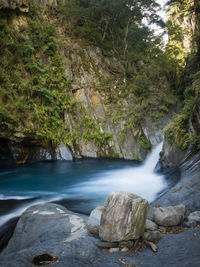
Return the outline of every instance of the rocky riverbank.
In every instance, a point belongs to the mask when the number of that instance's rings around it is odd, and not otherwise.
[[[83,266],[111,267],[116,266],[153,266],[157,267],[162,266],[199,266],[200,258],[199,254],[200,244],[199,240],[200,236],[200,229],[198,225],[200,222],[200,212],[192,213],[189,217],[185,216],[185,206],[181,205],[174,207],[154,207],[153,222],[145,219],[148,208],[148,203],[134,195],[116,192],[109,195],[104,207],[97,210],[97,221],[102,217],[99,223],[101,239],[110,242],[102,242],[97,235],[91,234],[88,230],[91,223],[91,215],[89,221],[87,216],[73,213],[61,206],[56,204],[51,204],[37,205],[26,210],[19,220],[14,233],[7,247],[0,255],[0,265],[3,267],[12,266],[10,267],[49,266],[72,266],[76,267]],[[139,225],[135,224],[137,228],[131,229],[129,227],[143,211],[143,220],[139,220]],[[126,211],[126,216],[120,216],[119,209],[115,209],[119,203],[122,210]],[[131,211],[137,207],[137,213]],[[116,236],[111,234],[114,228]],[[110,217],[114,218],[107,225]],[[130,232],[136,236],[129,236]],[[98,216],[103,212],[103,216]],[[105,237],[109,235],[109,240]],[[96,226],[98,229],[98,222]]]
[[[200,205],[199,154],[185,156],[179,163],[180,179],[151,204],[148,214],[148,220],[145,220],[148,208],[148,203],[138,197],[133,197],[129,194],[111,194],[108,198],[104,207],[96,208],[89,217],[71,212],[60,205],[52,204],[39,205],[29,208],[21,217],[15,229],[15,231],[7,246],[2,252],[0,256],[0,266],[23,267],[48,265],[53,266],[91,266],[95,266],[99,267],[106,266],[140,266],[141,264],[146,267],[172,266],[176,267],[189,266],[199,266],[200,258],[199,254],[200,244],[199,240],[200,236]],[[137,218],[133,216],[139,212],[134,203],[135,201],[143,207],[143,212],[138,225],[137,224]],[[168,170],[164,164],[166,160],[162,162],[162,156],[158,168]],[[137,230],[130,227],[133,224],[137,226]],[[169,179],[172,173],[168,174]]]

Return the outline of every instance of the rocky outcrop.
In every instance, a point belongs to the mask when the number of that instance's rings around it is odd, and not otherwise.
[[[99,235],[102,240],[111,242],[128,240],[137,239],[142,236],[144,232],[147,213],[148,213],[149,205],[147,201],[136,195],[120,192],[113,192],[109,194],[105,203],[103,212],[101,218],[99,233]]]
[[[183,205],[178,205],[180,206],[161,207],[155,208],[153,217],[155,222],[159,225],[166,226],[175,226],[180,224],[184,219],[185,210],[185,206]]]
[[[25,140],[21,142],[16,142],[5,139],[0,139],[0,166],[5,167],[3,166],[9,165],[7,166],[14,164],[24,164],[28,162],[48,161],[55,160],[62,160],[71,161],[73,160],[73,156],[71,152],[67,146],[63,144],[60,145],[56,150],[52,147],[46,147],[41,144],[37,144],[34,140]]]
[[[162,154],[161,159],[157,167],[166,173],[166,179],[169,184],[169,188],[151,204],[155,206],[159,205],[164,207],[169,206],[174,206],[182,204],[186,206],[186,215],[189,215],[189,213],[200,209],[200,201],[199,203],[200,195],[200,181],[199,177],[200,171],[200,153],[189,150],[181,154],[180,158],[178,161],[175,155],[172,150],[170,153],[170,146],[169,149],[169,154],[165,153],[165,149]],[[149,218],[152,219],[153,211],[152,207],[149,213]],[[174,168],[169,168],[168,163],[172,163]],[[172,155],[175,160],[170,161]]]
[[[173,267],[192,266],[198,266],[200,259],[199,251],[200,245],[198,237],[200,233],[200,229],[198,228],[185,231],[179,234],[163,234],[159,244],[159,248],[156,254],[152,255],[152,251],[148,249],[137,251],[137,257],[133,254],[129,252],[129,248],[133,248],[135,242],[131,241],[121,242],[120,244],[114,243],[99,243],[99,240],[89,234],[86,228],[86,220],[85,216],[76,214],[69,211],[60,205],[52,204],[43,204],[34,206],[25,211],[18,223],[14,233],[8,245],[0,255],[0,266],[5,267],[27,267],[47,265],[62,267],[67,265],[72,266],[88,267],[92,266],[103,267],[120,267],[126,264],[127,266],[144,265],[148,267],[156,266]],[[154,232],[151,237],[157,238],[161,236]],[[98,248],[109,248],[108,253]],[[150,235],[146,236],[149,240]],[[122,253],[115,253],[120,251]]]
[[[77,39],[71,37],[71,32],[67,29],[70,23],[60,10],[65,7],[58,5],[64,0],[39,0],[35,1],[25,0],[12,0],[14,1],[1,0],[0,5],[1,8],[6,8],[19,9],[26,5],[30,9],[34,4],[35,11],[42,14],[44,10],[44,25],[50,25],[51,31],[55,31],[55,35],[59,42],[55,43],[56,51],[53,52],[60,58],[59,68],[62,69],[64,78],[70,82],[69,95],[70,101],[68,109],[61,112],[62,122],[66,122],[63,128],[67,128],[67,136],[66,141],[69,149],[72,153],[74,158],[80,158],[84,157],[95,158],[107,157],[108,158],[121,158],[129,160],[138,160],[143,161],[148,153],[152,145],[159,143],[163,138],[162,129],[168,124],[171,113],[170,109],[173,105],[169,103],[169,114],[167,106],[166,110],[154,115],[154,111],[146,117],[144,115],[146,109],[149,110],[148,103],[138,103],[137,98],[131,91],[125,93],[127,84],[124,81],[124,67],[112,49],[106,50]],[[30,147],[32,147],[32,140],[39,146],[41,142],[40,138],[46,141],[45,136],[45,132],[37,136],[41,129],[30,115],[18,120],[18,123],[8,130],[5,123],[5,132],[1,131],[0,136],[2,138],[19,143],[30,140]],[[27,33],[27,44],[29,40],[32,45],[29,34],[31,31],[28,17],[20,12],[12,12],[12,16],[10,16],[8,26],[16,32],[16,36],[22,32]],[[38,63],[43,67],[50,68],[51,63],[51,57],[43,52],[47,47],[38,52]],[[151,89],[160,91],[161,86],[163,91],[162,98],[168,93],[168,82],[164,79],[161,85]],[[158,105],[160,100],[153,97],[147,102],[151,102],[151,106]],[[59,159],[63,158],[57,148],[53,148]],[[51,11],[45,9],[46,6],[55,7],[60,7]],[[52,152],[48,150],[52,158],[56,160],[57,156],[52,156]],[[40,25],[40,21],[35,21],[34,26]],[[66,20],[66,28],[63,24],[62,19]],[[51,143],[51,134],[47,141]],[[1,10],[2,14],[6,15],[6,11]],[[49,158],[49,154],[41,158]],[[30,58],[33,66],[35,61]],[[158,121],[157,117],[152,115],[160,116]],[[65,138],[59,141],[65,142]],[[55,144],[59,143],[58,139]]]

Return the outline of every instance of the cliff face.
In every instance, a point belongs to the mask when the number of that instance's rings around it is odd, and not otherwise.
[[[177,1],[173,1],[170,5],[168,9],[168,13],[169,19],[168,23],[169,37],[169,42],[168,47],[173,48],[175,55],[176,59],[181,60],[179,61],[184,61],[188,54],[192,53],[197,51],[198,47],[198,41],[196,37],[199,33],[199,17],[198,19],[199,11],[199,5],[198,1],[194,0],[191,1],[185,0],[181,2]]]
[[[2,19],[1,28],[5,38],[1,43],[2,48],[0,69],[2,73],[1,100],[2,108],[0,113],[1,117],[1,140],[6,146],[13,156],[13,160],[21,163],[31,160],[68,159],[86,157],[96,158],[103,157],[114,157],[128,159],[143,160],[151,147],[163,139],[162,129],[169,121],[174,98],[169,94],[169,85],[165,78],[159,78],[155,84],[148,84],[141,78],[141,90],[148,91],[148,95],[141,97],[134,94],[135,88],[131,89],[131,85],[124,80],[124,67],[112,49],[106,51],[87,42],[69,35],[70,27],[70,22],[59,14],[59,4],[64,1],[29,1],[0,1]],[[152,72],[143,62],[138,62],[135,66],[135,72],[147,71]],[[2,153],[2,159],[6,159],[6,153]],[[18,9],[20,12],[11,12],[10,9],[14,10]],[[10,70],[10,63],[13,67],[13,71]]]
[[[183,60],[185,61],[185,66],[182,72],[180,85],[180,89],[182,92],[182,98],[184,98],[183,107],[181,111],[175,117],[171,124],[166,129],[166,136],[164,146],[164,152],[162,157],[162,161],[165,167],[169,167],[180,166],[200,150],[200,141],[199,137],[200,129],[200,85],[200,66],[199,62],[200,56],[200,36],[199,32],[200,22],[199,16],[200,12],[200,6],[199,1],[189,1],[185,0],[182,4],[176,2],[169,8],[171,16],[170,20],[173,25],[179,29],[179,34],[180,32],[182,37],[178,40],[184,50]],[[174,36],[172,35],[171,39],[173,40]]]

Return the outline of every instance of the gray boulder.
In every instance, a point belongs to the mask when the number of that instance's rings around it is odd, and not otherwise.
[[[111,192],[108,196],[106,202],[104,206],[105,208],[102,213],[99,232],[99,235],[102,240],[112,242],[119,242],[124,240],[128,240],[137,239],[143,235],[145,227],[147,212],[148,214],[149,206],[148,201],[138,196],[129,193],[119,192]]]
[[[97,235],[99,234],[99,230],[101,218],[104,207],[102,206],[98,207],[96,207],[91,213],[88,220],[87,225],[87,229],[92,233]]]
[[[190,221],[194,221],[198,223],[200,223],[200,211],[196,211],[191,213],[190,213],[188,217],[189,222]]]
[[[179,205],[177,206],[161,207],[155,208],[153,216],[154,220],[158,225],[165,226],[174,226],[178,225],[183,221],[185,212],[185,206],[183,205]]]
[[[186,226],[190,227],[194,227],[199,224],[200,224],[200,211],[197,211],[190,213],[187,219],[188,219],[188,222],[186,222]]]
[[[148,231],[144,233],[144,238],[145,240],[155,242],[160,240],[161,239],[161,235],[159,231]]]
[[[85,223],[85,218],[69,211],[60,205],[52,204],[45,204],[43,205],[37,205],[30,208],[25,211],[19,220],[13,235],[6,248],[0,256],[0,266],[5,267],[9,266],[12,267],[32,267],[36,263],[41,261],[45,262],[49,262],[58,266],[86,266],[92,266],[96,260],[101,254],[101,250],[95,246],[97,239],[89,235]]]
[[[158,229],[158,227],[156,223],[148,219],[146,221],[145,230],[154,231]]]

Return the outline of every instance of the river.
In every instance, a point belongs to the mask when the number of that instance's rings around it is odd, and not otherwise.
[[[71,210],[82,213],[89,214],[91,210],[97,206],[103,205],[109,192],[114,191],[124,191],[137,194],[145,198],[150,202],[154,200],[160,191],[167,187],[167,183],[162,175],[159,175],[154,172],[154,168],[159,158],[159,153],[162,147],[162,143],[153,149],[143,164],[139,164],[133,161],[115,160],[85,160],[70,162],[61,162],[39,163],[14,169],[0,172],[0,227],[10,220],[21,215],[24,210],[29,207],[36,204],[50,202],[54,202],[59,203]]]

